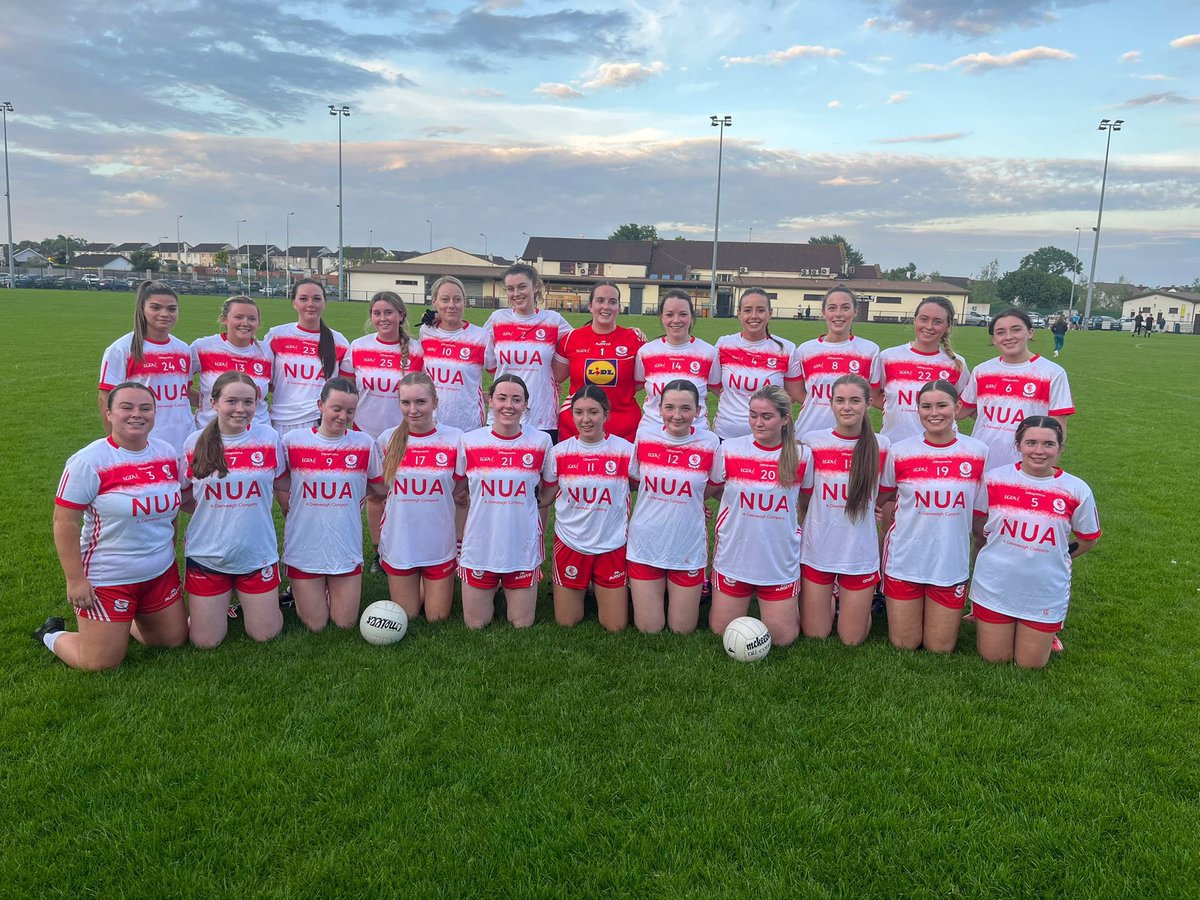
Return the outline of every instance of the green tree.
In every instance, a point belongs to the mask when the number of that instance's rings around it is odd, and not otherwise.
[[[87,241],[79,237],[59,234],[54,237],[44,239],[36,244],[42,254],[52,261],[66,264],[86,245]]]
[[[228,267],[230,260],[230,252],[226,250],[222,249],[213,254],[214,265],[218,267]]]
[[[970,299],[972,303],[987,304],[989,309],[1001,303],[997,287],[1000,278],[998,268],[998,259],[994,259],[981,268],[977,276],[969,280]]]
[[[1065,275],[1071,273],[1080,274],[1082,270],[1082,264],[1076,256],[1064,250],[1051,246],[1045,246],[1027,255],[1020,261],[1019,269],[1031,269],[1053,275]]]
[[[843,244],[847,263],[854,266],[865,265],[865,259],[861,252],[856,249],[842,236],[838,234],[816,236],[810,238],[808,243],[813,244]]]
[[[1000,300],[1006,304],[1044,312],[1049,312],[1067,307],[1069,301],[1071,284],[1070,280],[1060,275],[1051,274],[1032,268],[1019,268],[1005,274],[997,283],[997,293]]]
[[[620,226],[607,238],[611,240],[623,240],[652,241],[660,239],[655,225],[641,225],[634,223],[628,223]]]
[[[917,280],[918,276],[917,272],[917,268],[914,262],[910,262],[905,266],[901,266],[882,271],[882,278],[889,280]]]
[[[151,251],[147,250],[136,250],[130,254],[129,259],[134,271],[141,272],[148,270],[154,272],[158,272],[161,267],[161,262],[157,256]]]

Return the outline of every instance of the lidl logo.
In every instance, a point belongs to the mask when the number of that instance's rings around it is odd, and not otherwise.
[[[617,366],[612,360],[604,359],[587,359],[585,367],[585,378],[588,383],[604,387],[614,385],[617,380]]]

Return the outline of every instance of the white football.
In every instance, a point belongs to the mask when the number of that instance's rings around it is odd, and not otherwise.
[[[405,636],[408,625],[408,616],[403,608],[390,600],[379,600],[368,605],[361,615],[359,624],[360,632],[366,641],[375,645],[386,645],[398,642]]]
[[[756,618],[747,616],[734,619],[724,631],[723,644],[726,652],[731,658],[743,662],[753,662],[766,657],[771,647],[771,637],[769,631],[763,622]]]

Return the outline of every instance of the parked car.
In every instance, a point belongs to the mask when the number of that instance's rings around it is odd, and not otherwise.
[[[987,327],[991,321],[992,316],[972,310],[967,310],[963,324],[969,326],[974,326]]]
[[[1121,325],[1120,321],[1113,317],[1105,315],[1093,315],[1087,321],[1088,330],[1121,330]]]
[[[97,284],[102,280],[98,274],[89,272],[82,275],[80,279],[82,281],[89,284]]]
[[[1040,313],[1030,312],[1029,315],[1034,328],[1043,328],[1047,327],[1046,319]]]

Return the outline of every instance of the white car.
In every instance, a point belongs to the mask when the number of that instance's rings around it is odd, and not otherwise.
[[[963,324],[969,326],[975,326],[986,327],[991,323],[991,318],[989,315],[972,310],[967,310]]]
[[[81,277],[81,281],[91,284],[96,284],[101,280],[99,275],[94,273],[84,273]]]

